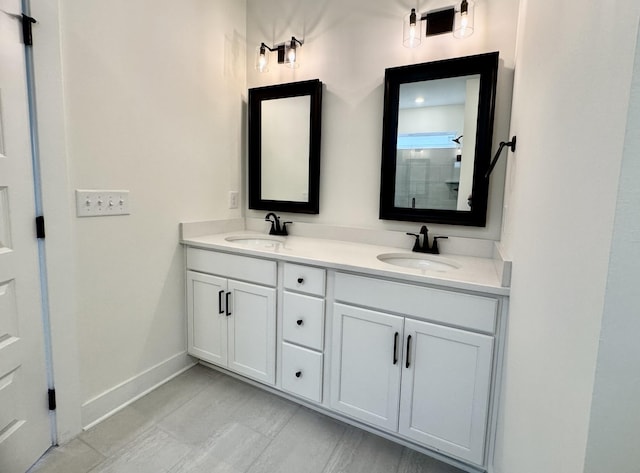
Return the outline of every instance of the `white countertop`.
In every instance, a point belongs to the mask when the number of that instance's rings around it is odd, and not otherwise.
[[[245,236],[249,238],[271,237],[259,232],[241,231],[183,238],[180,242],[188,246],[234,253],[243,255],[274,259],[296,263],[320,266],[338,270],[362,273],[366,275],[424,283],[437,286],[480,292],[497,295],[509,295],[509,287],[502,287],[493,259],[468,256],[450,255],[427,255],[431,259],[452,263],[459,267],[444,272],[400,267],[377,260],[378,255],[386,253],[416,255],[410,251],[388,246],[382,246],[344,241],[296,236],[279,237],[281,243],[272,247],[251,245],[241,242],[226,241],[228,237]]]

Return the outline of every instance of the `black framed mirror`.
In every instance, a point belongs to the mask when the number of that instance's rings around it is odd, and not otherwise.
[[[490,163],[499,52],[386,69],[384,108],[380,203],[380,219],[414,221],[473,226],[485,226],[486,220],[489,181],[484,177]]]
[[[318,214],[319,210],[319,193],[322,85],[319,79],[250,89],[248,122],[249,146],[248,172],[249,176],[248,201],[251,209]]]

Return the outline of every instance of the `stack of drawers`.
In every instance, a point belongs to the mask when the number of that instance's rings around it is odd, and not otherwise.
[[[283,328],[282,361],[282,389],[303,398],[317,402],[322,402],[323,355],[324,343],[325,269],[287,263],[284,266]]]

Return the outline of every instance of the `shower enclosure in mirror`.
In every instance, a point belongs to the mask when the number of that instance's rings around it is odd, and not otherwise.
[[[250,89],[249,94],[249,208],[256,209],[317,214],[319,210],[319,186],[322,84],[319,80],[312,80]]]
[[[484,176],[490,160],[498,61],[498,52],[480,55],[388,69],[385,75],[385,89],[380,214],[381,219],[403,220],[478,226],[485,226],[488,192],[488,182]]]

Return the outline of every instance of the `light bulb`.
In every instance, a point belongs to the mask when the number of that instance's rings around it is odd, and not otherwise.
[[[259,69],[262,72],[265,68],[267,64],[267,62],[266,58],[264,54],[260,54],[259,57],[258,61]]]
[[[300,65],[300,55],[298,49],[298,44],[302,44],[294,38],[293,36],[289,44],[285,49],[285,58],[284,62],[286,66],[293,69],[297,69]]]
[[[416,29],[416,24],[411,24],[409,30],[409,34],[411,41],[415,41],[415,39],[417,35]]]

